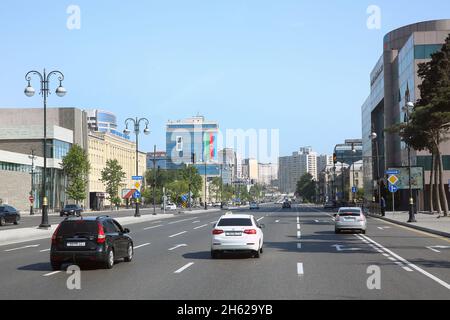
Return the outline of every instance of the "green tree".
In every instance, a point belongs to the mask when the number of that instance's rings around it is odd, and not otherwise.
[[[68,181],[68,185],[66,189],[66,192],[69,198],[75,200],[77,204],[82,201],[86,198],[88,178],[90,167],[86,151],[78,145],[74,144],[69,151],[62,161],[62,169]]]
[[[314,180],[312,175],[308,173],[305,173],[300,179],[297,183],[296,193],[300,196],[305,200],[309,202],[314,202],[316,197],[316,181]]]
[[[122,182],[126,175],[122,168],[122,167],[116,159],[111,159],[106,161],[106,166],[101,172],[101,176],[100,180],[104,183],[106,187],[106,191],[109,195],[109,199],[111,203],[111,211],[113,206],[114,205],[119,205],[121,201],[119,194],[119,188]]]
[[[211,199],[211,195],[214,198],[215,202],[222,201],[221,196],[221,190],[223,189],[222,184],[222,179],[219,177],[214,177],[209,185],[209,194]]]

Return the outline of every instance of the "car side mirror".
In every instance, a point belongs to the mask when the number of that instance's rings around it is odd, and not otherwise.
[[[124,234],[126,234],[130,233],[130,230],[127,228],[126,227],[123,231]]]

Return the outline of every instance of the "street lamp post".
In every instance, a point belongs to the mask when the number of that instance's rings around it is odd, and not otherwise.
[[[30,197],[34,197],[34,162],[37,158],[34,153],[34,149],[31,150],[31,155],[29,155],[29,159],[31,159],[31,186]],[[30,215],[34,215],[34,199],[30,198]]]
[[[375,142],[376,155],[377,173],[377,180],[378,198],[378,202],[381,206],[381,197],[380,176],[379,154],[378,136],[374,131],[370,136],[369,138],[374,142]]]
[[[205,194],[204,209],[206,210],[208,209],[207,204],[207,166],[206,159],[205,157],[204,166],[205,182]]]
[[[44,164],[42,178],[42,195],[41,193],[42,201],[41,200],[42,208],[42,219],[39,228],[49,228],[50,226],[48,219],[48,200],[46,194],[46,187],[47,151],[47,133],[46,126],[47,102],[47,98],[50,93],[49,83],[52,76],[57,76],[59,81],[59,85],[55,92],[59,97],[63,97],[67,93],[66,89],[62,86],[62,82],[64,79],[64,75],[59,71],[53,71],[47,74],[45,68],[42,75],[39,71],[30,71],[25,75],[25,79],[28,83],[27,87],[25,88],[24,92],[27,97],[32,97],[35,93],[35,89],[30,85],[32,75],[37,75],[40,80],[40,93],[43,97],[44,115],[44,139],[43,144]]]
[[[408,160],[408,165],[409,197],[409,218],[407,222],[409,223],[413,223],[417,222],[415,218],[414,207],[414,201],[412,187],[411,166],[411,148],[409,144],[407,144]],[[407,102],[405,107],[403,109],[405,112],[407,125],[409,126],[410,114],[410,109],[414,109],[414,103],[410,102]]]
[[[143,132],[147,136],[150,132],[149,128],[148,130],[149,120],[145,118],[138,119],[137,116],[135,119],[131,118],[126,119],[125,121],[126,129],[122,132],[126,135],[128,135],[132,132],[128,129],[128,123],[132,123],[134,127],[134,131],[136,138],[136,176],[140,175],[139,174],[138,163],[138,155],[139,151],[138,150],[139,143],[140,123],[144,121],[146,126]],[[139,198],[136,197],[135,213],[134,217],[140,217],[139,206]]]

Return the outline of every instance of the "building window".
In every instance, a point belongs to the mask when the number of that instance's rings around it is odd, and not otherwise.
[[[416,45],[414,49],[414,53],[415,59],[431,59],[431,55],[441,50],[443,45],[441,44],[434,44],[430,45]]]
[[[176,151],[179,152],[183,151],[183,138],[181,136],[177,136],[176,139]]]

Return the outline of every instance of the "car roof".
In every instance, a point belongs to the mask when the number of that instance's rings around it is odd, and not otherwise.
[[[111,217],[103,215],[101,216],[96,216],[78,217],[69,217],[64,220],[65,221],[81,221],[79,220],[88,221],[95,221],[102,220],[111,219]]]
[[[250,219],[254,216],[251,215],[239,214],[226,214],[228,215],[224,215],[219,219],[228,219],[235,218],[246,219]]]
[[[343,207],[339,209],[339,211],[343,211],[350,210],[348,211],[352,210],[356,210],[361,211],[361,208],[357,207]]]

